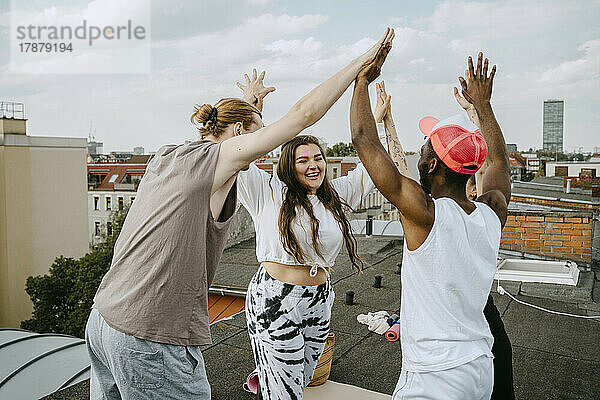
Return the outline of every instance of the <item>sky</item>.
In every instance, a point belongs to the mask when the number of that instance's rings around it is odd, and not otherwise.
[[[481,51],[497,66],[492,103],[507,143],[517,143],[520,150],[542,147],[542,110],[544,99],[565,100],[564,141],[565,151],[591,151],[600,144],[600,0],[490,1],[375,1],[331,0],[309,1],[251,0],[196,1],[184,0],[136,0],[52,1],[33,0],[27,3],[31,12],[53,17],[57,22],[98,15],[135,17],[149,6],[150,14],[147,28],[150,46],[149,69],[139,73],[45,73],[41,66],[38,73],[11,73],[11,19],[18,22],[17,6],[8,0],[0,0],[0,101],[24,102],[29,135],[87,137],[91,126],[97,140],[104,143],[104,151],[129,151],[141,145],[150,153],[163,145],[198,139],[198,133],[189,120],[195,104],[213,104],[223,97],[242,97],[235,83],[254,68],[266,71],[265,85],[277,87],[265,100],[263,119],[266,125],[282,117],[296,101],[370,47],[390,25],[396,32],[393,46],[380,75],[392,97],[392,110],[398,134],[406,149],[416,151],[424,141],[417,124],[422,116],[446,117],[461,111],[451,92],[466,68],[466,58]],[[331,144],[350,141],[349,124],[350,88],[323,118],[306,131]],[[370,92],[374,101],[374,84]]]

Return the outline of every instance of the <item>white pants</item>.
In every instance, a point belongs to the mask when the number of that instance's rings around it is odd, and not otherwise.
[[[482,356],[468,363],[446,370],[430,372],[408,372],[403,369],[391,400],[436,400],[440,399],[449,400],[489,400],[491,396],[493,387],[493,358],[486,356]]]

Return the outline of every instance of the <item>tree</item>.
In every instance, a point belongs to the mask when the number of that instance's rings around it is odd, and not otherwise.
[[[541,162],[535,177],[544,176],[546,175],[545,170],[546,164]]]
[[[585,159],[584,155],[580,153],[576,153],[576,154],[569,155],[569,161],[584,161]]]
[[[110,267],[113,255],[114,244],[120,232],[128,210],[124,210],[112,217],[113,233],[98,244],[88,253],[80,259],[66,258],[62,256],[56,258],[49,270],[48,274],[27,278],[25,290],[32,300],[33,306],[32,318],[21,322],[21,328],[41,333],[48,332],[67,334],[83,338],[86,324],[93,302],[93,298],[102,279]]]
[[[521,181],[524,182],[529,182],[533,180],[536,176],[534,173],[530,172],[526,172],[522,174]]]
[[[357,153],[352,144],[348,144],[340,142],[326,149],[326,157],[340,157],[353,156],[357,156]]]
[[[562,161],[566,161],[570,158],[568,155],[561,152],[551,151],[538,150],[536,153],[539,158],[546,158],[550,160]]]
[[[21,322],[21,328],[41,332],[47,332],[66,333],[66,329],[65,324],[76,305],[72,297],[72,289],[74,285],[74,279],[73,272],[79,266],[78,261],[72,258],[61,257],[56,258],[47,275],[32,277],[28,277],[26,283],[26,291],[32,300],[34,311],[31,319]]]

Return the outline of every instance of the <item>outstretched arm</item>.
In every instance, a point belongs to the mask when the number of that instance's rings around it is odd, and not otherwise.
[[[470,103],[463,97],[462,97],[457,88],[454,88],[454,95],[456,99],[459,104],[466,112],[469,118],[477,127],[481,129],[481,125],[476,111],[474,105]],[[484,174],[487,169],[487,159],[482,166],[475,174],[475,182],[477,193],[477,198],[483,194],[483,178]],[[465,71],[465,76],[468,76],[468,71],[469,70]]]
[[[463,97],[474,106],[481,125],[482,133],[488,146],[488,152],[487,161],[488,167],[483,176],[481,184],[482,195],[478,200],[487,203],[498,215],[503,226],[506,219],[507,207],[511,197],[510,170],[508,155],[504,138],[494,114],[490,102],[494,77],[496,69],[494,64],[488,77],[489,60],[487,58],[483,62],[483,52],[478,54],[477,69],[474,69],[472,58],[468,59],[467,77],[459,77]]]
[[[240,170],[246,167],[249,163],[291,139],[303,130],[318,121],[340,97],[356,77],[359,71],[373,59],[382,46],[390,46],[394,36],[394,30],[388,28],[382,38],[370,49],[326,81],[319,85],[296,103],[287,114],[273,124],[262,128],[251,134],[235,136],[222,142],[217,164],[213,188],[219,187]]]
[[[374,113],[374,117],[377,124],[383,122],[385,131],[386,138],[388,145],[388,153],[400,173],[405,176],[411,178],[407,166],[405,153],[398,138],[391,110],[391,95],[387,95],[385,88],[385,82],[383,81],[380,83],[376,83],[377,102]]]
[[[422,189],[418,183],[400,173],[380,142],[378,137],[374,118],[371,110],[368,92],[368,85],[379,75],[381,66],[389,50],[383,48],[374,62],[362,71],[357,78],[352,99],[350,113],[350,125],[353,143],[358,152],[360,158],[380,192],[397,207],[400,213],[408,248],[412,250],[418,248],[426,238],[433,224],[434,214],[433,201]]]

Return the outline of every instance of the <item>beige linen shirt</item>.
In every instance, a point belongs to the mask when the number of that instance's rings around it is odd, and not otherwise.
[[[211,343],[208,316],[208,290],[222,254],[236,202],[236,184],[231,189],[217,222],[210,211],[210,196],[220,144],[203,140],[182,145],[163,146],[149,163],[115,246],[111,268],[104,277],[94,299],[94,306],[110,326],[124,333],[147,340],[177,345],[198,345]]]

